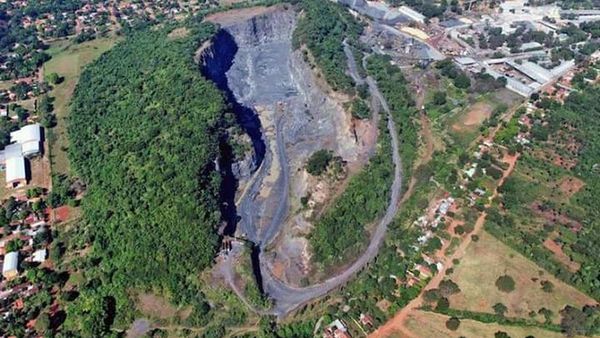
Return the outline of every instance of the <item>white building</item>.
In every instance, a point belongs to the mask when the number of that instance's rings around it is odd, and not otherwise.
[[[6,187],[12,188],[27,184],[27,178],[26,171],[25,160],[23,156],[19,156],[6,159]]]
[[[3,267],[2,271],[4,278],[9,279],[11,279],[18,276],[18,261],[19,257],[18,252],[14,251],[16,252],[10,252],[6,254],[4,258]]]
[[[22,145],[22,151],[23,156],[27,156],[36,155],[40,153],[40,145],[42,140],[41,133],[41,126],[37,123],[35,124],[27,125],[16,131],[10,133],[11,143],[17,143]]]

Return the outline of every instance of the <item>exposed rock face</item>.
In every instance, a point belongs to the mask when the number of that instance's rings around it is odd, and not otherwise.
[[[306,195],[308,189],[303,168],[309,156],[319,149],[330,149],[350,164],[365,160],[372,144],[357,142],[351,129],[352,122],[349,114],[345,113],[341,103],[331,98],[317,85],[317,81],[309,65],[304,62],[301,53],[292,51],[291,41],[296,19],[296,12],[280,7],[262,14],[238,20],[223,20],[222,30],[214,41],[213,46],[204,52],[205,73],[223,88],[229,91],[232,99],[236,101],[238,118],[252,138],[259,167],[246,188],[237,209],[240,220],[236,235],[248,238],[265,250],[273,253],[268,255],[271,263],[285,267],[280,277],[296,284],[310,270],[307,264],[305,235],[310,225],[301,213],[296,215],[300,198]],[[264,156],[259,155],[262,142]],[[242,172],[240,164],[235,171]],[[256,126],[258,133],[252,134]],[[260,121],[252,120],[256,116]]]

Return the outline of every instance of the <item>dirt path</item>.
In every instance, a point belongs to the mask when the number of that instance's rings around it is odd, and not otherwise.
[[[409,314],[414,310],[418,309],[422,304],[421,297],[425,291],[436,288],[444,278],[448,269],[453,267],[453,260],[462,258],[472,240],[472,236],[480,233],[484,225],[487,214],[485,211],[481,213],[476,222],[473,232],[465,237],[454,253],[450,256],[441,256],[443,266],[442,270],[435,275],[421,291],[422,292],[390,320],[370,335],[368,336],[373,338],[380,337],[387,337],[393,333],[399,333],[404,337],[416,337],[404,325]],[[519,156],[519,154],[515,155],[505,155],[503,161],[510,165],[505,171],[491,197],[490,201],[494,199],[498,194],[498,188],[503,185],[504,181],[513,171]],[[445,252],[451,242],[446,240],[440,252]],[[489,203],[486,207],[490,207]]]

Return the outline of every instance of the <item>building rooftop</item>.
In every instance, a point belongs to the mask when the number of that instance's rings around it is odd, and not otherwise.
[[[4,258],[3,266],[2,271],[5,276],[8,272],[9,273],[17,271],[18,265],[18,261],[19,255],[17,251],[13,251],[6,254]]]
[[[6,182],[9,183],[15,181],[22,180],[26,180],[25,160],[23,156],[17,156],[19,157],[14,157],[6,159]]]
[[[37,142],[41,142],[41,126],[37,123],[35,124],[27,125],[16,131],[10,133],[11,142],[22,143],[30,142],[32,141]]]

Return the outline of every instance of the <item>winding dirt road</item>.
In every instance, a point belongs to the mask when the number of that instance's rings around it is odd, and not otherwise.
[[[345,283],[366,265],[376,256],[387,231],[387,227],[393,220],[397,212],[400,197],[402,181],[401,162],[399,154],[399,145],[397,131],[387,103],[379,91],[375,81],[371,78],[367,78],[366,81],[372,94],[379,102],[384,111],[388,114],[388,122],[387,126],[392,140],[392,157],[395,168],[394,173],[394,179],[391,189],[391,197],[385,214],[378,224],[366,250],[350,267],[340,274],[321,283],[306,287],[299,288],[290,286],[273,276],[268,266],[261,264],[261,271],[263,278],[264,290],[275,302],[272,314],[282,317],[297,308],[316,298],[324,295],[333,289]]]

